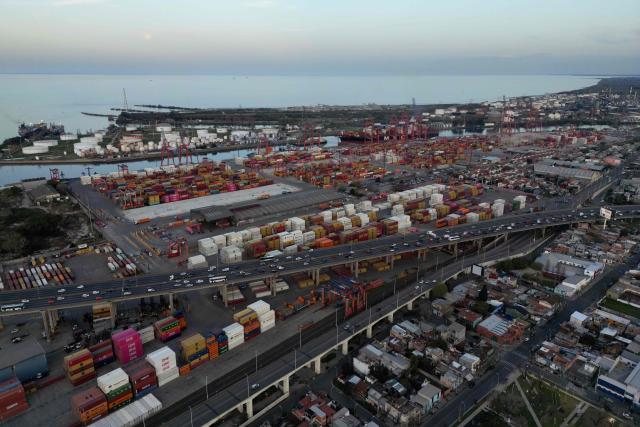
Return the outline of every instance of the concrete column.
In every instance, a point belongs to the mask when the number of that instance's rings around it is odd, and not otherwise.
[[[316,286],[320,284],[320,269],[317,269],[313,271],[314,275],[314,277],[313,279]]]
[[[174,310],[174,297],[173,293],[169,293],[168,295],[169,301],[169,308],[172,313]]]
[[[366,331],[366,336],[369,340],[370,339],[373,337],[373,325],[368,325]]]
[[[341,344],[342,355],[346,355],[348,354],[348,339]]]
[[[314,371],[316,375],[318,375],[322,373],[322,368],[321,359],[322,358],[318,357],[313,360]]]
[[[543,227],[542,230],[542,237],[545,237],[546,231],[546,227]]]
[[[387,319],[389,322],[393,322],[394,317],[394,313],[392,312],[388,314]]]
[[[411,311],[412,309],[413,311],[413,301],[409,301],[407,305],[407,309]]]
[[[504,238],[505,242],[508,240],[509,234],[510,233],[506,232]]]
[[[253,411],[253,405],[252,398],[249,398],[246,402],[245,404],[246,412],[248,418],[252,418],[254,414]]]
[[[56,332],[55,331],[57,324],[57,312],[54,310],[49,310],[47,311],[49,322],[49,326],[51,330],[52,334]]]
[[[49,317],[48,312],[49,311],[45,310],[41,312],[42,316],[44,332],[45,332],[47,342],[51,342],[51,331],[49,325]]]
[[[285,376],[282,382],[282,384],[281,389],[284,394],[289,393],[289,385],[290,387],[289,380],[289,376]]]
[[[226,283],[219,288],[220,290],[221,296],[225,306],[226,308],[228,305],[227,284]]]
[[[115,328],[116,324],[117,310],[117,303],[113,302],[111,302],[110,313],[111,327],[114,328]]]
[[[359,264],[357,260],[356,262],[352,263],[352,271],[354,275],[355,278],[359,277],[358,276],[358,272]]]

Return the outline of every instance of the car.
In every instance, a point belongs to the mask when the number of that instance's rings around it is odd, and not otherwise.
[[[82,296],[84,298],[88,298],[90,295],[86,293],[83,293]]]
[[[351,329],[351,325],[348,323],[346,323],[343,327],[344,330],[346,331],[350,331]]]
[[[11,333],[12,334],[17,334],[19,331],[20,330],[16,328],[12,330]]]
[[[124,296],[128,296],[132,294],[132,292],[130,291],[124,291],[123,294]]]
[[[259,383],[255,383],[251,385],[251,389],[254,390],[258,389],[259,387],[260,389],[260,385]]]
[[[226,267],[222,269],[223,272],[227,272],[231,269],[228,267]]]
[[[310,263],[306,261],[302,264],[305,266],[308,266],[309,264]]]
[[[195,286],[191,283],[188,283],[184,286],[188,288],[190,287],[192,287]]]
[[[49,304],[53,304],[55,302],[54,299],[50,299],[52,298],[48,299],[47,303]]]
[[[390,252],[395,252],[395,249],[390,249]]]
[[[176,283],[175,282],[174,287],[181,287],[182,285],[182,283]]]
[[[302,260],[302,258],[300,257],[296,257],[295,260],[298,261]]]
[[[188,280],[183,280],[184,285],[185,284],[189,284],[191,282]]]
[[[64,297],[63,296],[59,296],[56,298],[59,302],[60,301],[64,300]]]
[[[625,412],[622,413],[622,417],[629,420],[632,419],[632,416],[630,412],[625,411]]]
[[[94,295],[97,295],[101,292],[97,290],[93,290],[95,291],[92,291],[93,296]]]
[[[154,292],[157,291],[153,288],[149,288],[148,287],[147,292]]]
[[[66,292],[66,289],[62,288],[60,290],[59,288],[57,292],[59,293],[63,293]]]
[[[28,299],[23,299],[22,298],[21,303],[26,304],[30,302],[30,300]]]
[[[286,268],[283,266],[278,266],[277,269],[279,270],[283,270]]]
[[[196,280],[197,285],[198,284],[201,284],[205,282],[201,279],[200,279]]]
[[[84,287],[84,285],[79,285],[75,288],[79,289],[83,289]]]
[[[14,343],[18,343],[24,340],[23,339],[23,338],[19,336],[17,337],[12,338],[11,342]]]
[[[285,259],[289,260],[292,259],[292,256],[287,256]]]

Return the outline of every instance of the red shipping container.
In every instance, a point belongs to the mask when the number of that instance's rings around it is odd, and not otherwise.
[[[27,402],[21,402],[13,404],[9,407],[0,409],[0,421],[5,421],[12,417],[17,415],[27,410],[29,406]]]
[[[137,383],[134,387],[134,394],[137,394],[144,391],[145,390],[150,387],[157,385],[157,379],[155,375],[153,376],[148,378],[144,380]]]
[[[156,373],[154,368],[147,361],[141,361],[130,365],[124,368],[124,370],[129,376],[131,382],[134,386],[139,382],[143,382],[150,378],[155,378]]]

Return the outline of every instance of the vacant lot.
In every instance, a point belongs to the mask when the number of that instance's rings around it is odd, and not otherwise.
[[[521,377],[519,381],[529,401],[540,421],[543,427],[555,427],[560,426],[578,404],[578,400],[539,380],[531,377]]]
[[[605,298],[601,303],[601,306],[605,307],[623,314],[634,317],[640,320],[640,309],[624,303],[609,298]]]

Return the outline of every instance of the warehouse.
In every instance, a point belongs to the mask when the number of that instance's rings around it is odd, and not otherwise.
[[[293,212],[297,210],[340,199],[344,196],[334,191],[320,190],[313,190],[305,191],[303,198],[298,194],[287,194],[264,200],[254,200],[230,205],[220,206],[211,206],[191,210],[191,218],[202,222],[211,223],[225,219],[227,219],[232,223],[236,224],[256,218],[262,218],[281,214]]]
[[[586,180],[592,182],[600,178],[601,174],[598,171],[561,166],[550,165],[542,162],[534,163],[534,171],[536,175],[547,176],[555,176],[560,177]]]
[[[256,201],[261,195],[268,194],[272,196],[299,191],[297,187],[284,184],[273,184],[260,187],[216,194],[195,198],[125,210],[123,214],[126,218],[134,222],[147,218],[151,219],[156,218],[183,215],[191,211],[214,206],[225,206],[230,204],[243,202]]]
[[[34,339],[28,339],[23,342],[18,344],[3,348],[0,354],[0,382],[5,381],[11,377],[15,376],[23,383],[48,375],[48,368],[46,356],[43,347]]]

